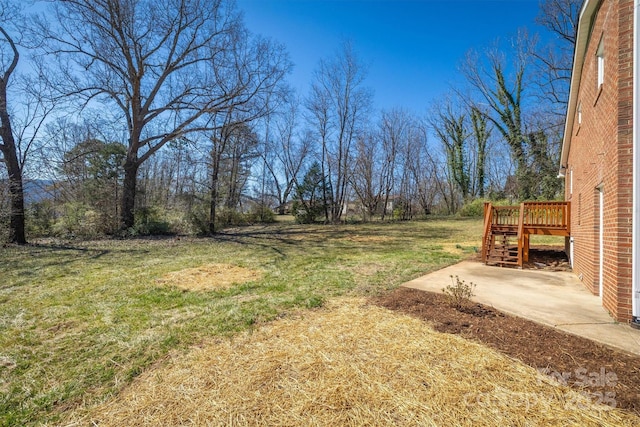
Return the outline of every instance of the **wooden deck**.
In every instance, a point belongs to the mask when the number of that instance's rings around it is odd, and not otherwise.
[[[482,259],[484,263],[493,263],[501,265],[516,265],[522,267],[523,263],[528,261],[530,236],[531,234],[545,235],[570,236],[570,202],[525,202],[517,206],[494,206],[487,201],[484,206],[484,228],[482,250]]]

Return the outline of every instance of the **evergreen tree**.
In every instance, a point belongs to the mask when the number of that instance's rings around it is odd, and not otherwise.
[[[316,161],[311,166],[305,175],[301,184],[297,186],[295,198],[292,211],[298,222],[305,223],[311,223],[316,221],[318,217],[323,217],[325,212],[326,207],[323,195],[329,193],[328,186],[326,177],[322,175],[320,164]]]

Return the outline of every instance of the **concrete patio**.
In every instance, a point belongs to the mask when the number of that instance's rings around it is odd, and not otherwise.
[[[444,287],[452,283],[451,276],[457,276],[462,280],[476,284],[473,300],[511,314],[522,317],[557,328],[563,331],[590,339],[633,354],[640,355],[640,330],[633,329],[629,325],[616,323],[610,315],[602,308],[599,297],[588,292],[572,272],[556,272],[536,270],[524,270],[489,266],[473,261],[464,261],[406,283],[402,286],[433,292],[441,292]]]

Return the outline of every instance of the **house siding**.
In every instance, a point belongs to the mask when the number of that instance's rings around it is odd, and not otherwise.
[[[632,174],[633,76],[633,0],[603,0],[600,4],[594,21],[583,65],[578,96],[582,118],[580,124],[576,113],[567,164],[566,189],[565,198],[573,202],[572,237],[574,242],[573,263],[574,271],[592,293],[599,294],[600,255],[599,250],[599,188],[604,192],[603,217],[603,305],[618,321],[631,321],[632,226],[633,180]],[[596,52],[602,39],[604,50],[604,82],[602,86],[597,86],[597,63]]]

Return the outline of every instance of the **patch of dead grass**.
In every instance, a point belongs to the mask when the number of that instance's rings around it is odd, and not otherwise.
[[[483,426],[516,425],[526,426],[541,425],[611,426],[638,425],[640,419],[624,412],[597,405],[573,390],[558,385],[531,368],[480,345],[452,335],[437,333],[420,320],[366,304],[363,299],[342,299],[329,302],[325,308],[278,320],[231,340],[219,340],[195,349],[185,357],[175,355],[162,367],[147,371],[118,396],[85,414],[76,414],[73,425],[130,426],[165,425],[270,425],[274,426],[453,425]]]
[[[235,285],[258,280],[262,277],[262,273],[258,271],[228,264],[209,264],[198,267],[185,269],[168,273],[162,276],[157,282],[164,285],[174,286],[184,290],[191,291],[222,290],[230,288]]]

